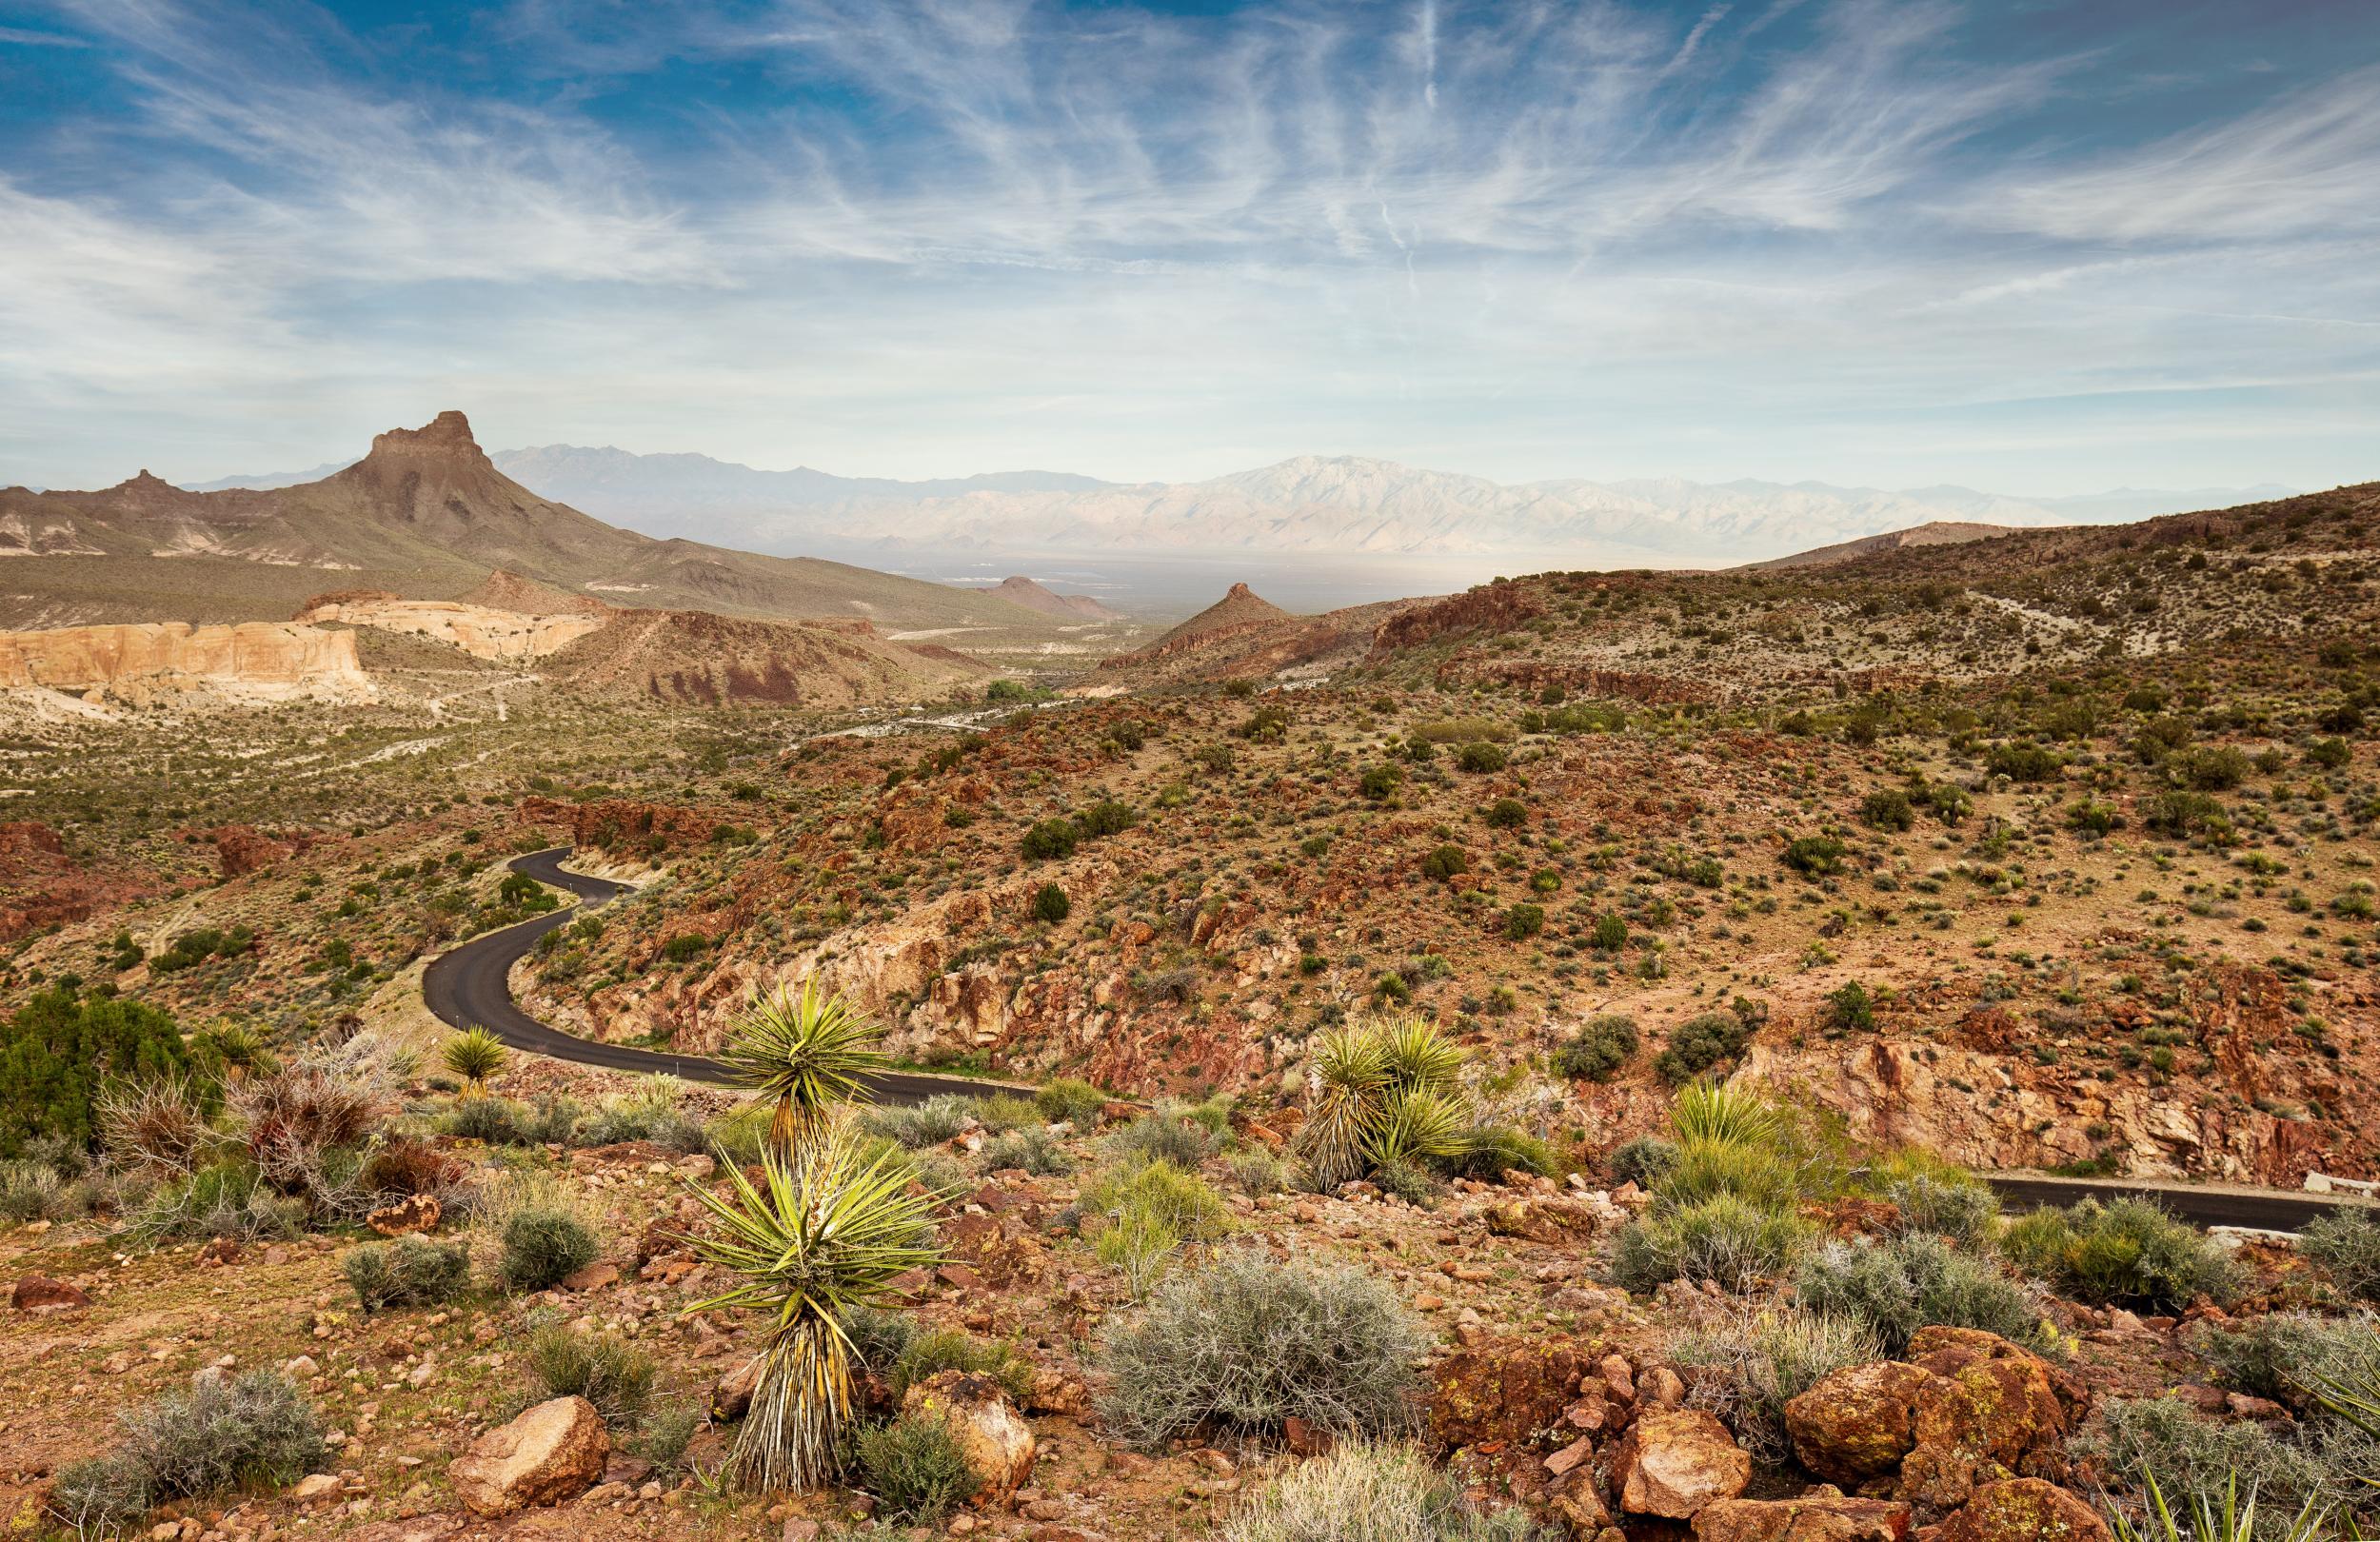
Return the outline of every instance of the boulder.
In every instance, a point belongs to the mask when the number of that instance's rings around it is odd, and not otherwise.
[[[1934,1532],[1932,1542],[2112,1542],[2111,1529],[2090,1505],[2069,1491],[2038,1478],[2018,1478],[1976,1487],[1970,1500]]]
[[[1030,1474],[1038,1450],[1034,1435],[995,1377],[948,1369],[908,1388],[902,1404],[902,1417],[941,1419],[983,1483],[974,1497],[978,1503],[1005,1503]]]
[[[483,1434],[447,1471],[457,1497],[475,1514],[492,1518],[525,1508],[552,1505],[579,1495],[602,1477],[610,1453],[610,1442],[600,1414],[585,1398],[569,1395],[534,1406],[506,1425]]]
[[[28,1274],[18,1277],[11,1291],[10,1303],[16,1310],[42,1313],[61,1312],[88,1307],[90,1303],[87,1294],[71,1284],[39,1274]]]
[[[1776,1500],[1723,1499],[1709,1504],[1696,1513],[1691,1524],[1696,1542],[1905,1542],[1912,1526],[1911,1507],[1901,1502],[1850,1497],[1829,1491],[1794,1499]]]
[[[1902,1466],[1896,1496],[1913,1502],[1921,1512],[1937,1513],[1962,1507],[1979,1486],[2013,1477],[2063,1478],[2065,1439],[2087,1406],[2087,1393],[2036,1354],[1986,1332],[1927,1327],[1912,1337],[1909,1356],[1932,1377],[1916,1394],[1914,1425],[1915,1444]]]
[[[1801,1465],[1824,1480],[1854,1488],[1876,1476],[1894,1474],[1915,1444],[1915,1404],[1919,1391],[1934,1380],[1933,1373],[1913,1364],[1890,1361],[1840,1369],[1829,1374],[1786,1404],[1785,1417],[1795,1456]]]
[[[1431,1369],[1427,1421],[1432,1443],[1443,1452],[1491,1447],[1513,1448],[1523,1453],[1548,1451],[1576,1439],[1577,1429],[1564,1427],[1565,1413],[1579,1401],[1579,1390],[1589,1375],[1600,1376],[1597,1359],[1577,1348],[1549,1338],[1491,1338],[1439,1359]]]
[[[1490,1204],[1485,1211],[1486,1226],[1492,1235],[1543,1243],[1558,1243],[1585,1239],[1596,1231],[1596,1216],[1584,1203],[1547,1196],[1508,1198]]]
[[[714,1385],[709,1397],[710,1419],[718,1423],[730,1423],[743,1419],[747,1414],[764,1368],[764,1356],[756,1355],[723,1374]]]
[[[1616,1448],[1612,1469],[1621,1509],[1629,1513],[1687,1520],[1711,1503],[1738,1496],[1750,1479],[1752,1463],[1720,1421],[1699,1409],[1670,1409],[1655,1406],[1642,1409]]]

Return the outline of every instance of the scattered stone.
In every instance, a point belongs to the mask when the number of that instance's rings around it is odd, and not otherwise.
[[[366,1217],[366,1224],[377,1234],[388,1237],[424,1233],[435,1230],[443,1218],[443,1207],[435,1195],[410,1195],[394,1203],[372,1211]]]
[[[623,1275],[619,1267],[611,1263],[599,1260],[565,1275],[560,1282],[562,1288],[574,1293],[582,1294],[607,1287],[618,1282]]]
[[[1786,1424],[1797,1460],[1812,1473],[1832,1482],[1856,1488],[1874,1477],[1895,1474],[1915,1443],[1915,1404],[1919,1391],[1933,1380],[1932,1374],[1914,1365],[1888,1361],[1833,1371],[1785,1405]]]

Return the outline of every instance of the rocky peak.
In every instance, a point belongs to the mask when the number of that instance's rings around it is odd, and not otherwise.
[[[465,413],[451,409],[440,412],[429,424],[419,429],[393,429],[375,435],[367,462],[396,457],[408,458],[429,455],[441,458],[457,457],[486,463],[485,453],[476,443]]]
[[[1226,601],[1238,599],[1255,599],[1253,592],[1245,582],[1235,582],[1230,587],[1225,597]]]

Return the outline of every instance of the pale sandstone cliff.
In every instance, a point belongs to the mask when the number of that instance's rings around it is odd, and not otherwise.
[[[194,690],[248,702],[315,700],[351,701],[371,699],[377,691],[359,664],[353,634],[288,623],[262,623],[196,626],[182,623],[153,623],[0,633],[0,688],[41,688],[141,702]]]
[[[543,658],[609,623],[609,614],[581,613],[530,615],[457,602],[404,600],[391,597],[347,599],[311,604],[296,618],[301,623],[338,623],[422,636],[444,642],[480,659],[508,661]]]

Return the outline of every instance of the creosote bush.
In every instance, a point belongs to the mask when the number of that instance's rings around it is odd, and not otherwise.
[[[2042,1318],[2022,1291],[1989,1262],[1959,1252],[1932,1233],[1913,1233],[1882,1240],[1831,1241],[1802,1262],[1795,1278],[1796,1299],[1808,1310],[1865,1324],[1889,1354],[1898,1355],[1918,1328],[1934,1325],[1981,1329],[2038,1348],[2047,1343]]]
[[[2090,1198],[2065,1210],[2037,1210],[2012,1222],[2001,1234],[1999,1249],[2019,1270],[2075,1298],[2096,1303],[2126,1302],[2179,1311],[2201,1294],[2223,1303],[2236,1296],[2241,1281],[2241,1269],[2213,1242],[2150,1201],[2127,1198],[2105,1204]]]
[[[453,1301],[469,1290],[470,1254],[465,1242],[440,1243],[410,1235],[388,1243],[365,1245],[347,1255],[342,1268],[364,1312]]]
[[[1614,1014],[1593,1018],[1571,1039],[1556,1049],[1551,1058],[1552,1069],[1558,1075],[1569,1078],[1606,1081],[1636,1053],[1640,1040],[1635,1020],[1625,1015]]]
[[[1648,1293],[1669,1279],[1709,1280],[1738,1294],[1785,1272],[1807,1243],[1812,1228],[1795,1216],[1758,1206],[1735,1194],[1722,1194],[1687,1205],[1661,1208],[1622,1227],[1611,1268],[1614,1282],[1632,1292]]]
[[[1413,1362],[1427,1341],[1389,1284],[1356,1267],[1320,1267],[1295,1259],[1279,1263],[1254,1247],[1228,1249],[1204,1268],[1178,1273],[1158,1288],[1145,1311],[1112,1335],[1101,1355],[1112,1383],[1101,1403],[1108,1427],[1123,1439],[1151,1448],[1211,1420],[1220,1429],[1253,1435],[1275,1433],[1290,1416],[1336,1433],[1380,1433],[1402,1428],[1412,1418],[1418,1386]]]
[[[853,1451],[866,1488],[877,1497],[882,1519],[902,1525],[936,1526],[983,1483],[976,1472],[943,1420],[934,1417],[904,1418],[858,1432]]]
[[[2299,1251],[2321,1266],[2342,1292],[2362,1301],[2380,1305],[2380,1210],[2345,1210],[2312,1223],[2300,1236]]]

